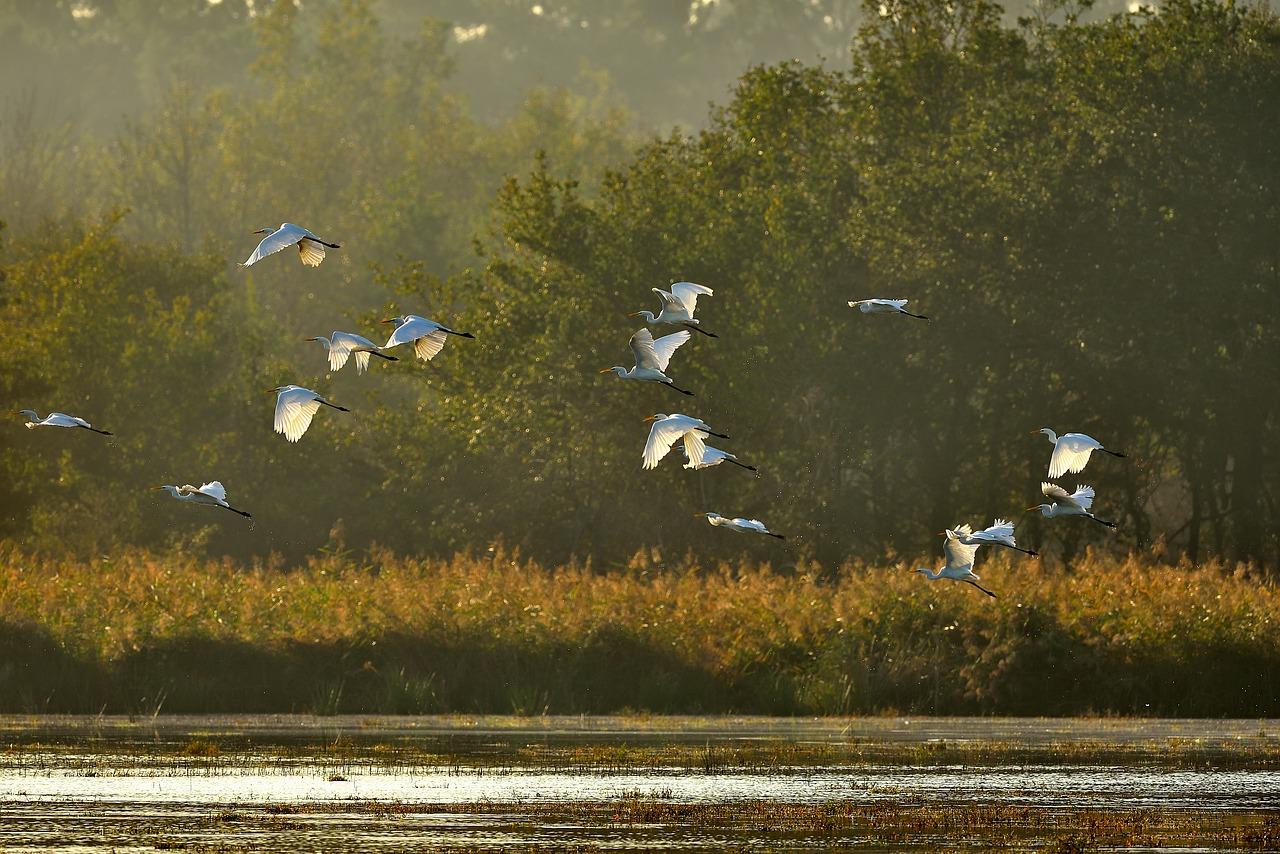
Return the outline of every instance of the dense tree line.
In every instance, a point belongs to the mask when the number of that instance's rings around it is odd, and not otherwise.
[[[95,167],[116,190],[87,220],[73,203],[56,223],[7,236],[0,319],[15,345],[0,371],[0,395],[17,404],[80,410],[120,434],[115,444],[9,429],[0,450],[3,534],[84,548],[185,541],[206,520],[148,499],[142,486],[220,476],[261,522],[254,535],[224,523],[199,530],[211,548],[251,554],[378,542],[400,550],[441,553],[502,540],[542,556],[592,555],[607,565],[642,547],[732,553],[744,545],[690,519],[697,509],[760,515],[793,539],[777,560],[923,552],[944,524],[1017,513],[1034,502],[1051,447],[1031,429],[1083,430],[1129,452],[1129,460],[1096,460],[1085,474],[1120,533],[1027,519],[1024,537],[1064,556],[1090,545],[1277,562],[1277,305],[1280,295],[1280,25],[1268,11],[1196,0],[1082,24],[1066,9],[1010,27],[992,3],[907,0],[870,7],[844,70],[790,62],[748,70],[702,132],[656,137],[629,155],[626,120],[607,108],[544,92],[500,129],[474,122],[447,90],[448,64],[439,29],[429,25],[410,47],[386,38],[366,6],[348,3],[306,40],[288,3],[256,21],[255,95],[170,93],[163,112],[121,136]],[[369,334],[377,310],[395,308],[455,319],[478,336],[432,363],[377,366],[371,377],[321,376],[322,355],[295,340],[352,324]],[[648,290],[684,278],[716,288],[699,311],[720,338],[692,341],[672,367],[695,399],[595,374],[627,357],[628,312],[651,305]],[[762,467],[759,480],[734,470],[639,472],[645,415],[679,408],[723,426],[740,456]],[[232,270],[261,211],[283,211],[346,241],[343,260],[310,272],[285,262],[251,274]],[[354,410],[289,447],[270,432],[267,385],[314,381]],[[846,300],[875,295],[911,297],[933,322],[851,314]],[[485,210],[486,193],[539,147],[546,151]],[[185,217],[218,236],[201,243],[173,236]]]

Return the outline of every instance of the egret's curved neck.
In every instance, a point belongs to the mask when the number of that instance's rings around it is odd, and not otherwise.
[[[916,571],[925,575],[931,580],[938,580],[942,575],[942,569],[935,570],[925,567],[920,567]]]
[[[322,344],[325,348],[327,350],[331,349],[331,343],[329,338],[324,336],[317,336],[314,340]]]
[[[1046,428],[1042,432],[1044,433],[1049,441],[1055,444],[1057,443],[1059,437],[1052,429]]]
[[[620,378],[628,378],[630,372],[625,368],[621,366],[615,366],[610,369]]]
[[[34,423],[38,423],[41,419],[37,412],[30,410],[23,410],[19,413],[27,420],[29,427]]]
[[[640,315],[644,318],[647,323],[651,324],[655,323],[657,319],[655,315],[651,311],[645,310],[640,312]]]

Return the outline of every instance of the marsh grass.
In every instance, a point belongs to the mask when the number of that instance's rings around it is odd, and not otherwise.
[[[0,544],[0,711],[30,713],[308,712],[317,714],[462,712],[515,714],[649,712],[839,715],[867,713],[1052,715],[1269,716],[1280,715],[1280,605],[1275,588],[1244,567],[1165,565],[1139,558],[1088,557],[1066,570],[996,557],[984,565],[984,580],[1002,596],[994,601],[960,585],[924,582],[906,566],[799,567],[786,574],[758,564],[665,564],[643,553],[625,567],[599,572],[588,563],[546,568],[499,549],[484,556],[420,561],[387,554],[319,556],[300,566],[250,565],[131,550],[85,562],[36,557],[11,544]]]

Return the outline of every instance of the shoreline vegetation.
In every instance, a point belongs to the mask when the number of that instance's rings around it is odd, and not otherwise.
[[[624,567],[601,570],[587,562],[548,568],[504,548],[444,560],[402,558],[386,552],[320,555],[294,567],[275,561],[248,564],[131,549],[90,560],[39,557],[13,543],[0,543],[0,713],[104,713],[519,714],[665,713],[798,715],[923,714],[1263,717],[1280,715],[1280,601],[1274,584],[1247,566],[1160,564],[1146,557],[1086,556],[1067,569],[992,556],[983,577],[1002,596],[992,601],[958,585],[921,583],[905,561],[827,567],[804,563],[787,572],[751,563],[661,561],[655,554],[639,553]]]

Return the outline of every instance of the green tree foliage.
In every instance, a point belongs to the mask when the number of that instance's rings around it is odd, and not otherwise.
[[[400,550],[437,554],[502,540],[550,560],[574,554],[611,565],[643,547],[726,555],[748,548],[782,562],[921,551],[923,535],[959,521],[1014,515],[1036,501],[1050,446],[1030,429],[1085,430],[1131,456],[1095,461],[1084,475],[1122,531],[1028,519],[1025,538],[1070,556],[1087,546],[1156,547],[1276,564],[1277,303],[1280,165],[1280,26],[1269,12],[1199,0],[1090,23],[1044,15],[1011,29],[998,6],[983,1],[897,0],[869,8],[846,71],[793,62],[749,69],[701,133],[662,135],[630,154],[627,121],[607,80],[588,93],[537,89],[498,127],[480,123],[453,89],[449,28],[436,22],[390,32],[368,2],[341,0],[306,11],[278,2],[253,19],[252,91],[199,89],[174,80],[156,110],[85,153],[32,134],[37,184],[87,173],[85,195],[52,208],[82,215],[24,222],[3,248],[3,327],[22,343],[0,370],[4,398],[25,407],[77,409],[121,434],[115,445],[13,428],[1,447],[6,534],[87,547],[120,539],[150,545],[211,522],[145,502],[142,486],[219,476],[261,521],[255,534],[217,523],[211,548],[259,554],[378,543]],[[685,278],[716,288],[698,311],[719,339],[697,338],[676,355],[671,372],[696,398],[596,373],[629,358],[630,311],[655,305],[647,289]],[[350,325],[374,338],[375,310],[423,313],[476,333],[428,365],[412,360],[326,377],[319,348],[300,339]],[[675,410],[701,416],[734,437],[728,447],[762,468],[758,479],[732,468],[682,472],[677,455],[656,472],[639,471],[646,415]],[[253,244],[246,232],[287,217],[345,245],[316,271],[283,257],[246,272],[231,267]],[[321,389],[354,413],[324,412],[299,446],[272,435],[265,387],[295,381]],[[758,515],[792,538],[789,546],[733,538],[690,517],[701,510]],[[845,301],[868,296],[908,296],[933,322],[854,314]],[[75,519],[62,515],[72,499],[97,507]]]

